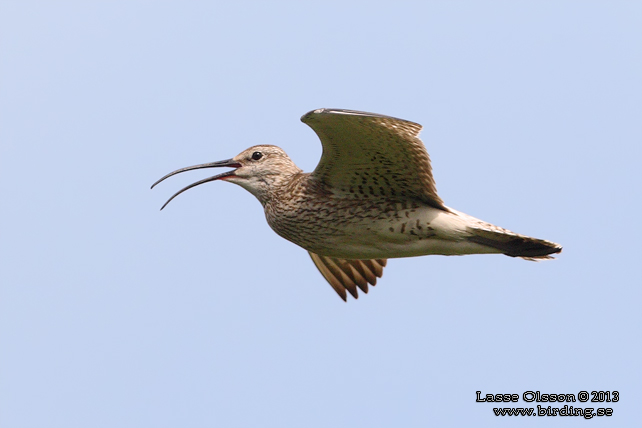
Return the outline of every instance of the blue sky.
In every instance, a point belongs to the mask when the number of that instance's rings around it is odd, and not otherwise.
[[[309,427],[614,426],[638,426],[642,390],[641,150],[642,130],[642,5],[638,2],[263,2],[53,2],[3,1],[0,6],[0,320],[0,427]],[[179,167],[229,158],[253,144],[279,144],[306,172],[314,169],[322,150],[316,136],[298,117],[317,107],[349,108],[396,116],[421,123],[439,193],[447,205],[511,230],[561,243],[565,250],[555,261],[535,263],[494,255],[391,259],[381,281],[367,296],[343,303],[316,270],[305,251],[278,237],[267,226],[259,203],[240,187],[218,181],[190,190],[159,212],[166,199],[185,185],[208,176],[209,170],[182,174],[149,191],[151,183]],[[475,403],[476,390],[489,393],[620,391],[620,402],[600,405],[614,408],[611,418],[495,417],[490,403]]]

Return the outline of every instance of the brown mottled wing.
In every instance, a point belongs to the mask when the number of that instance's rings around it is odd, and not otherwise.
[[[368,284],[376,285],[376,280],[382,276],[383,270],[387,263],[387,259],[359,260],[352,260],[340,259],[322,256],[309,252],[312,259],[316,266],[324,277],[344,301],[348,300],[346,290],[357,300],[358,296],[357,287],[361,289],[364,293],[368,293]]]
[[[418,135],[422,127],[416,123],[391,117],[356,111],[332,109],[317,109],[306,114],[300,119],[313,129],[319,137],[323,146],[323,153],[320,162],[310,177],[328,184],[335,191],[352,194],[356,197],[372,195],[381,195],[392,197],[416,198],[436,208],[447,210],[437,192],[432,173],[429,156]]]

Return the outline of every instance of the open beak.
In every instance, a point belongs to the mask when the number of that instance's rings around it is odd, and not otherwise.
[[[232,159],[225,160],[182,168],[172,172],[166,175],[160,179],[151,186],[152,189],[158,184],[169,177],[183,172],[198,169],[224,167],[240,168],[243,165]],[[196,182],[182,189],[173,195],[161,208],[161,210],[172,200],[177,196],[187,190],[199,185],[234,175],[235,170],[225,172]]]

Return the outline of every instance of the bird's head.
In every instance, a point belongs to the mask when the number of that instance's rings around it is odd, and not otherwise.
[[[293,175],[300,173],[301,171],[281,148],[271,145],[257,145],[247,149],[231,159],[187,167],[171,172],[153,184],[152,188],[167,178],[182,172],[198,169],[222,167],[230,167],[235,169],[196,182],[182,189],[174,195],[163,205],[162,209],[173,199],[181,193],[191,188],[207,182],[218,180],[228,181],[239,185],[250,192],[264,205],[272,189],[289,181]]]

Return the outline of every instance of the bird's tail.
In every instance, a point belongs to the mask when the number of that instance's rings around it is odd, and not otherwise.
[[[484,228],[469,228],[470,235],[467,240],[496,249],[508,256],[515,257],[520,257],[529,260],[533,260],[552,259],[551,254],[561,253],[562,247],[558,244],[548,241],[517,234],[504,229],[498,228],[495,230]]]

